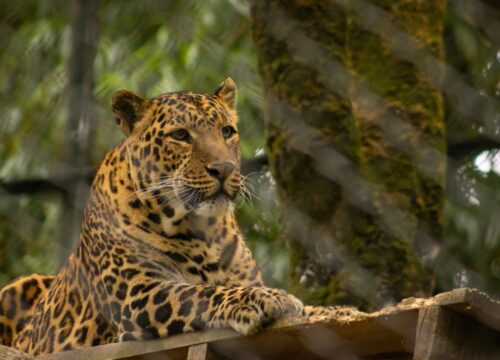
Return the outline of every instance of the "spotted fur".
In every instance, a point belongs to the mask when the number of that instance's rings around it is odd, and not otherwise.
[[[57,276],[32,275],[15,281],[0,292],[0,343],[37,355],[119,341],[159,338],[194,330],[217,327],[230,327],[245,335],[259,330],[263,324],[284,314],[299,314],[303,309],[301,301],[281,290],[265,287],[252,255],[242,238],[235,219],[232,202],[241,190],[239,141],[235,108],[236,86],[228,77],[212,95],[187,92],[167,93],[151,99],[145,99],[126,90],[117,91],[112,100],[117,123],[126,136],[125,140],[105,156],[94,179],[84,217],[79,245]]]

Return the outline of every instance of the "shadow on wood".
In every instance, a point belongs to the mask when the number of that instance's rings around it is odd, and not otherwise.
[[[428,299],[407,298],[395,307],[391,307],[350,322],[333,320],[325,322],[312,323],[291,319],[280,320],[261,333],[252,336],[244,337],[229,329],[217,329],[180,335],[160,340],[118,343],[36,357],[39,360],[84,360],[123,359],[132,360],[187,359],[191,360],[238,359],[332,359],[340,360],[365,359],[415,359],[419,360],[438,359],[500,359],[500,303],[493,300],[485,294],[473,289],[457,289]],[[33,359],[33,357],[10,349],[0,348],[0,360]]]

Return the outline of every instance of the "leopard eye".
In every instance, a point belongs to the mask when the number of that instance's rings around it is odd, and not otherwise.
[[[170,136],[174,139],[180,141],[191,142],[191,137],[189,133],[186,129],[179,129],[170,133],[169,136]]]
[[[236,130],[231,126],[224,126],[221,131],[224,138],[227,139],[231,137],[232,135],[236,133]]]

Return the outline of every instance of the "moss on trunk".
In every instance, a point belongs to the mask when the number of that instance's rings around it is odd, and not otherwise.
[[[282,206],[281,221],[282,237],[291,244],[293,290],[309,303],[322,304],[351,303],[368,309],[406,296],[430,294],[432,286],[432,268],[438,241],[441,235],[445,162],[443,103],[438,87],[441,71],[434,60],[442,58],[442,34],[445,0],[383,0],[369,2],[340,0],[295,0],[291,1],[256,1],[252,3],[253,33],[259,60],[259,69],[264,83],[268,155]]]

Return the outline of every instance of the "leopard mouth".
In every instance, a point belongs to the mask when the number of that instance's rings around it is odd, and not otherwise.
[[[214,200],[221,199],[233,200],[235,199],[235,195],[228,194],[230,193],[222,187],[221,187],[214,193],[206,197],[205,200],[207,200],[216,199]]]
[[[200,206],[205,203],[231,202],[235,200],[237,194],[231,194],[221,186],[220,186],[218,190],[213,193],[208,195],[199,189],[193,188],[189,188],[189,189],[181,199],[184,203],[186,205],[194,209]]]

